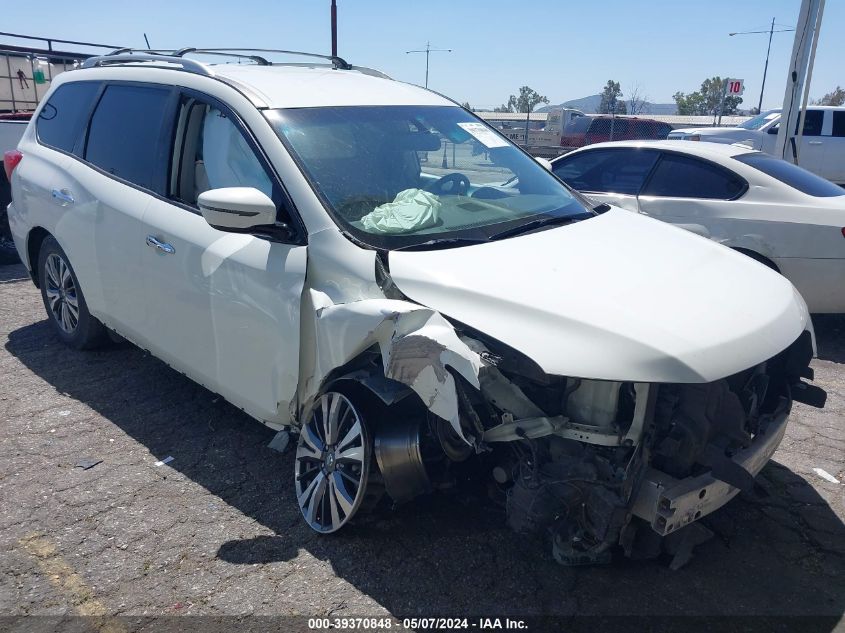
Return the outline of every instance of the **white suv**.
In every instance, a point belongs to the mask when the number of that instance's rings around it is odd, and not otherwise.
[[[265,425],[298,432],[294,481],[301,512],[314,531],[335,532],[384,492],[398,503],[446,482],[459,461],[476,460],[507,494],[508,522],[519,531],[555,532],[556,557],[563,562],[602,561],[618,542],[630,549],[636,529],[668,535],[723,505],[761,469],[781,441],[793,398],[821,406],[825,392],[800,380],[811,377],[812,329],[804,302],[786,279],[738,253],[663,223],[585,200],[484,122],[442,96],[330,57],[328,65],[271,64],[254,52],[241,52],[255,63],[208,66],[179,51],[168,55],[115,52],[60,76],[7,164],[12,173],[11,227],[19,253],[30,269],[59,339],[76,348],[94,347],[113,330],[231,402]]]

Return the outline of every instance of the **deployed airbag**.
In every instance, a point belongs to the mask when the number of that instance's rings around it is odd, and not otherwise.
[[[371,232],[394,234],[410,232],[432,226],[438,222],[441,205],[436,195],[430,193],[420,189],[413,188],[400,191],[393,202],[380,205],[371,212],[360,219],[364,229]]]

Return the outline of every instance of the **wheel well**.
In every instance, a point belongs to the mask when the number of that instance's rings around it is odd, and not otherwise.
[[[743,254],[768,267],[776,272],[780,273],[778,266],[771,260],[755,251],[744,248],[733,248],[738,252]]]
[[[29,271],[34,284],[39,287],[39,283],[37,269],[38,256],[44,239],[50,235],[48,231],[41,227],[35,227],[28,233],[27,246],[27,250]]]

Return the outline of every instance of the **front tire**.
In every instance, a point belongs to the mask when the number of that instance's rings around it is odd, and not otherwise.
[[[46,312],[57,336],[67,345],[76,349],[90,349],[103,344],[107,339],[106,329],[89,311],[78,280],[66,254],[53,237],[49,236],[44,239],[39,251],[38,264],[39,285]]]
[[[295,487],[298,504],[305,520],[312,529],[321,533],[332,533],[344,527],[356,514],[367,496],[372,456],[372,444],[363,414],[350,398],[338,391],[328,391],[319,397],[310,415],[301,428],[295,462]]]

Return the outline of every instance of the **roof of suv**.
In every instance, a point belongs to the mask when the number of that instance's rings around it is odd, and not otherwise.
[[[271,108],[291,108],[325,106],[382,105],[455,105],[448,100],[428,90],[384,77],[379,77],[364,71],[335,69],[328,65],[276,65],[268,66],[249,64],[224,64],[210,66],[216,76],[227,78],[246,85],[261,96]]]
[[[188,73],[222,81],[243,90],[258,107],[287,108],[330,106],[428,105],[455,106],[452,101],[424,88],[393,80],[379,72],[368,68],[352,66],[338,57],[332,64],[316,63],[271,63],[259,56],[260,63],[240,63],[206,64],[193,59],[186,59],[182,51],[162,54],[156,51],[137,51],[122,49],[107,55],[88,59],[80,71],[75,71],[68,80],[81,79],[89,73],[114,78],[116,73],[129,79],[144,81],[146,72],[153,71],[158,82],[162,70],[171,73]],[[188,52],[207,53],[194,49],[183,49]],[[233,53],[232,57],[241,58],[249,56]],[[306,53],[295,53],[309,56],[328,57]],[[176,74],[173,79],[174,84],[180,83]],[[209,49],[216,51],[226,51],[235,49]]]

